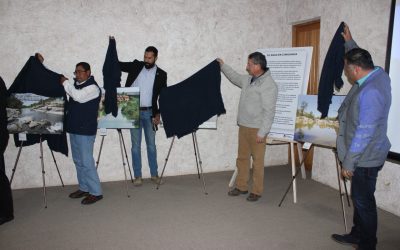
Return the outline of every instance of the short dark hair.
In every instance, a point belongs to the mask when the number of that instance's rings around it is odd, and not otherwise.
[[[155,57],[159,56],[158,55],[158,51],[157,48],[153,46],[150,46],[146,48],[145,51],[146,52],[153,52]]]
[[[263,70],[266,71],[268,70],[267,65],[267,61],[265,55],[259,52],[253,52],[255,53],[251,53],[248,57],[248,59],[251,59],[254,64],[256,64],[260,65]]]
[[[354,48],[346,53],[344,58],[346,59],[348,64],[356,65],[362,68],[363,69],[374,69],[374,64],[372,58],[370,54],[367,50],[359,48]]]
[[[79,62],[76,66],[76,67],[81,66],[85,71],[89,71],[90,69],[90,65],[86,62]]]

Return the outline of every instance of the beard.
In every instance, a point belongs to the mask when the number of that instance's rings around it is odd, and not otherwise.
[[[150,69],[154,67],[155,65],[155,63],[149,63],[145,62],[145,65],[144,65],[146,69]]]

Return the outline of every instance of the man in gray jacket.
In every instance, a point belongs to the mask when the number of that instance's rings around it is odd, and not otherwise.
[[[259,52],[254,52],[248,56],[248,61],[246,69],[249,75],[242,75],[237,73],[229,66],[225,64],[222,59],[217,59],[221,66],[221,70],[231,82],[242,89],[239,104],[237,122],[239,126],[239,139],[238,154],[236,163],[238,170],[238,175],[236,181],[236,187],[232,190],[228,192],[228,196],[237,196],[241,194],[247,194],[249,189],[248,184],[249,179],[250,161],[252,156],[253,162],[253,173],[252,180],[253,184],[251,189],[250,194],[247,198],[248,201],[257,201],[261,196],[263,191],[264,169],[264,160],[266,145],[265,140],[270,130],[275,114],[275,108],[278,92],[278,88],[268,68],[265,56]]]
[[[374,66],[370,53],[364,49],[360,49],[352,38],[347,24],[344,29],[345,48],[347,52],[345,56],[344,72],[349,81],[353,85],[338,111],[339,127],[337,142],[338,157],[342,165],[342,176],[352,180],[351,185],[352,198],[354,209],[352,232],[343,235],[333,234],[332,238],[339,243],[357,245],[357,249],[368,250],[376,250],[377,239],[376,235],[377,229],[377,209],[374,195],[378,173],[383,166],[391,145],[387,136],[388,116],[391,103],[391,93],[390,78],[382,68]]]

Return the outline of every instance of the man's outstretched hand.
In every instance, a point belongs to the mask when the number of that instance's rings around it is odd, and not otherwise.
[[[344,30],[341,34],[343,37],[345,41],[346,42],[350,40],[352,40],[352,36],[349,28],[347,24],[345,22],[344,26]]]

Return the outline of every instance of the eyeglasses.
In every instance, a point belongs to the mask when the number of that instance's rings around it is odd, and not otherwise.
[[[86,72],[88,70],[77,70],[72,73],[75,75],[76,75],[80,73]]]

